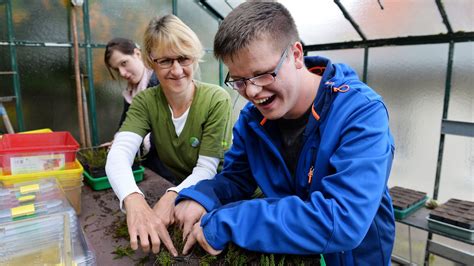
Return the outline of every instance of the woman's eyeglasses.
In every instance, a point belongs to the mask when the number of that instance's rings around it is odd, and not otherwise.
[[[174,61],[176,61],[183,67],[191,65],[194,61],[194,59],[190,57],[184,56],[178,56],[180,57],[172,58],[162,58],[154,59],[150,57],[150,58],[159,68],[166,69],[171,68],[174,63]]]

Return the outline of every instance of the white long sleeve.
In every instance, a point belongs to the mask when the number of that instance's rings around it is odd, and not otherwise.
[[[120,209],[124,212],[123,201],[126,196],[136,192],[144,195],[138,187],[135,182],[131,166],[132,166],[134,159],[142,141],[142,137],[136,133],[128,132],[120,132],[115,135],[113,143],[107,157],[106,168],[107,176],[112,187],[120,202]]]
[[[212,179],[216,175],[219,162],[219,158],[199,155],[198,160],[196,165],[193,169],[192,173],[176,187],[169,188],[167,191],[174,191],[178,193],[183,189],[191,186],[197,184],[200,180]]]

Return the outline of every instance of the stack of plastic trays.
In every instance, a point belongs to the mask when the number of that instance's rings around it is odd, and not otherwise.
[[[65,199],[54,199],[41,202],[32,203],[8,209],[0,210],[0,265],[16,265],[20,266],[27,265],[72,265],[72,238],[74,234],[71,229],[77,228],[77,217],[73,220],[70,218],[75,216],[74,212]]]
[[[95,265],[95,257],[82,232],[75,212],[65,197],[55,178],[15,184],[12,188],[0,188],[0,265],[80,265]]]
[[[38,202],[61,198],[61,191],[54,180],[47,179],[45,180],[39,180],[34,182],[22,183],[14,185],[12,188],[0,188],[0,210],[7,209],[15,207],[33,202]]]

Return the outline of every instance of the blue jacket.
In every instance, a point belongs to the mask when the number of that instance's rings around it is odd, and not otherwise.
[[[333,64],[327,59],[320,57],[306,57],[305,61],[309,71],[323,72],[321,81],[304,134],[304,141],[294,178],[290,173],[280,152],[279,135],[275,122],[265,120],[255,106],[249,103],[242,111],[233,131],[233,145],[225,155],[224,168],[213,180],[206,180],[180,192],[177,200],[192,199],[200,203],[209,212],[201,219],[204,235],[214,249],[223,249],[230,241],[246,249],[260,252],[308,255],[323,254],[328,265],[389,265],[395,235],[395,225],[392,205],[387,186],[394,150],[393,139],[389,130],[388,113],[380,96],[358,79],[357,74],[347,65]],[[249,199],[258,185],[266,197],[260,199]]]

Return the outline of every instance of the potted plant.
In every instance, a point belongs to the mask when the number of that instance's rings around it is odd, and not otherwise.
[[[105,165],[107,160],[108,151],[108,147],[93,147],[89,148],[84,148],[79,150],[77,154],[78,159],[84,167],[84,174],[85,182],[89,185],[95,190],[101,190],[105,189],[110,188],[110,184],[106,175],[105,169]],[[132,168],[136,182],[141,182],[143,179],[144,168],[140,165],[141,157],[137,155],[133,163]]]

